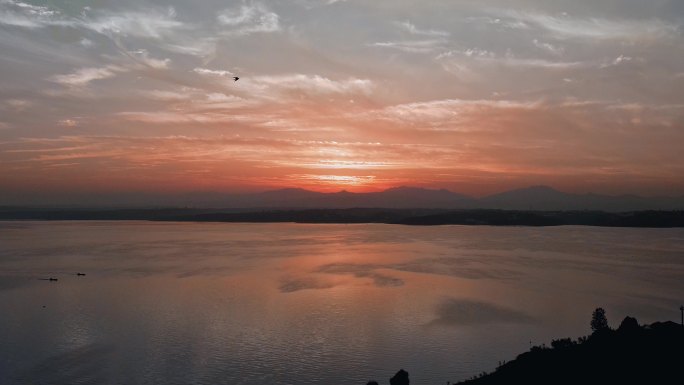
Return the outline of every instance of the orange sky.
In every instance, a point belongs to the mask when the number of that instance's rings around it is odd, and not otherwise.
[[[289,8],[273,2],[208,2],[196,8],[180,3],[167,7],[124,1],[111,6],[94,4],[80,7],[57,1],[47,6],[10,0],[0,3],[0,75],[0,189],[11,194],[28,193],[246,191],[299,187],[320,191],[375,191],[402,185],[441,188],[478,196],[541,183],[567,191],[619,194],[684,195],[684,74],[682,26],[684,10],[666,0],[643,6],[620,7],[590,2],[493,1],[487,8],[478,2],[430,0],[421,7],[409,2],[297,1]]]

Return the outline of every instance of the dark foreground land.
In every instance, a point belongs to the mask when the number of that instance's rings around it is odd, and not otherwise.
[[[471,210],[413,209],[373,209],[369,208],[345,209],[270,210],[192,209],[47,209],[25,208],[0,208],[0,220],[140,220],[163,221],[214,222],[241,222],[262,223],[275,222],[318,223],[375,223],[417,225],[479,225],[502,226],[550,226],[573,225],[616,227],[644,227],[657,228],[684,227],[684,211],[642,211],[618,213],[598,211],[528,211],[477,209]]]
[[[635,318],[627,317],[617,330],[605,329],[594,332],[591,336],[573,340],[569,338],[554,340],[551,347],[534,347],[529,351],[520,355],[514,360],[501,365],[492,373],[486,373],[456,384],[471,385],[482,385],[525,384],[530,385],[567,384],[600,385],[623,384],[684,384],[684,326],[673,322],[659,322],[649,325],[639,326]],[[409,385],[409,375],[402,370],[389,381],[391,385]],[[370,381],[373,385],[384,382]]]
[[[537,347],[528,352],[519,355],[516,359],[501,366],[495,372],[461,383],[471,385],[511,384],[683,384],[684,352],[684,326],[671,322],[660,322],[645,326],[639,326],[634,318],[627,317],[617,330],[601,330],[584,339],[577,341],[566,339],[553,341],[551,348]]]

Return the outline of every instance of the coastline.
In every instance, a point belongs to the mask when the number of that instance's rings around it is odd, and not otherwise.
[[[446,209],[397,209],[375,208],[313,209],[279,209],[275,210],[261,209],[203,209],[181,208],[114,208],[108,209],[94,208],[90,209],[56,208],[16,208],[6,207],[0,209],[0,221],[29,220],[45,221],[64,220],[132,220],[194,222],[263,223],[351,224],[370,223],[421,226],[452,225],[487,226],[522,226],[535,227],[568,226],[622,227],[637,228],[684,228],[684,211],[642,211],[620,212],[592,211],[532,211],[485,209],[450,210]]]
[[[648,325],[639,325],[635,318],[625,317],[618,329],[614,330],[607,327],[594,331],[591,335],[574,340],[570,338],[554,339],[549,346],[534,346],[527,352],[520,354],[513,361],[502,363],[493,373],[483,373],[473,378],[456,383],[456,385],[524,384],[660,384],[679,383],[681,361],[684,357],[684,325],[670,321],[658,322]]]

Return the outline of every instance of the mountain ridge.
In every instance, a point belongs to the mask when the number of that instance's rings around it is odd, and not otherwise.
[[[343,190],[336,192],[319,192],[303,189],[292,188],[273,190],[255,194],[227,195],[223,207],[279,209],[303,209],[386,208],[407,209],[411,208],[430,209],[491,209],[548,211],[571,210],[632,211],[641,210],[684,210],[684,197],[644,197],[631,194],[615,195],[608,195],[592,193],[579,194],[560,191],[552,187],[541,185],[527,187],[510,190],[478,198],[445,189],[433,189],[409,186],[399,186],[376,192],[359,193]]]
[[[285,188],[252,193],[195,192],[182,194],[122,193],[90,194],[83,196],[74,196],[62,200],[58,197],[34,198],[32,203],[27,198],[11,200],[0,197],[0,206],[49,207],[153,207],[220,208],[249,209],[334,209],[357,208],[420,209],[486,209],[552,211],[575,210],[594,210],[614,212],[649,210],[684,210],[684,196],[662,197],[644,197],[632,194],[610,195],[591,193],[580,194],[564,192],[548,186],[538,185],[509,190],[477,198],[445,189],[435,189],[407,186],[399,186],[376,192],[351,192],[344,190],[333,192],[319,192],[298,188]]]

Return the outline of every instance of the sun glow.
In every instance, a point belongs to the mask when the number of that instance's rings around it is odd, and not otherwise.
[[[386,162],[374,161],[356,161],[338,160],[334,160],[325,159],[317,162],[313,167],[317,168],[332,169],[369,169],[386,168],[392,165]]]
[[[372,184],[375,181],[376,177],[371,175],[367,176],[334,175],[301,175],[300,178],[306,180],[315,181],[328,184],[343,185],[348,185],[359,186]]]
[[[378,184],[382,184],[375,175],[330,175],[308,174],[292,174],[288,176],[298,187],[319,191],[333,192],[353,188],[353,191],[364,192],[378,189]]]
[[[361,185],[365,185],[371,183],[375,180],[375,176],[350,176],[328,175],[319,175],[314,178],[322,182],[332,182],[338,184]]]

